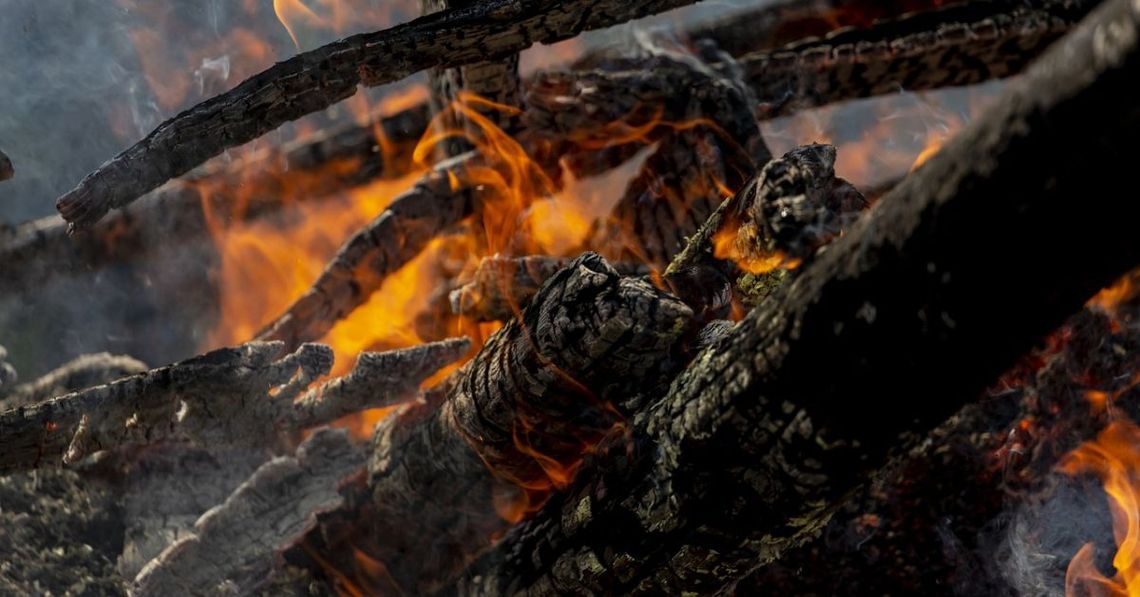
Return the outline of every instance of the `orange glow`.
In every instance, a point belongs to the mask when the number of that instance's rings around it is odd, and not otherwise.
[[[713,255],[718,259],[733,261],[741,270],[751,274],[761,274],[768,273],[780,268],[787,269],[796,269],[801,263],[800,259],[792,258],[779,251],[760,255],[752,254],[745,254],[740,248],[738,241],[738,227],[727,225],[713,235]]]
[[[1111,579],[1094,566],[1094,545],[1088,542],[1073,556],[1066,573],[1066,595],[1073,597],[1089,595],[1140,596],[1140,427],[1128,420],[1118,420],[1110,423],[1094,440],[1085,443],[1064,457],[1058,469],[1069,475],[1092,473],[1101,480],[1108,498],[1117,550],[1113,563],[1116,573]]]
[[[582,244],[599,211],[596,192],[580,192],[575,180],[568,180],[561,193],[554,193],[555,186],[516,141],[473,108],[513,110],[464,93],[437,122],[450,122],[455,114],[474,125],[460,130],[431,127],[414,150],[415,168],[399,179],[378,181],[339,197],[301,201],[287,195],[295,185],[303,191],[316,185],[289,184],[298,174],[280,173],[290,210],[273,219],[243,221],[244,204],[220,205],[207,199],[203,203],[208,224],[221,257],[216,279],[220,293],[220,318],[206,341],[210,347],[245,342],[308,289],[343,242],[384,210],[389,203],[425,172],[438,143],[460,134],[476,145],[484,159],[467,167],[447,171],[453,187],[477,187],[480,206],[473,219],[450,234],[437,237],[415,258],[387,278],[366,302],[340,321],[320,341],[332,346],[336,358],[332,375],[346,374],[361,351],[391,349],[416,345],[428,340],[417,329],[417,319],[433,306],[428,299],[452,280],[473,273],[481,257],[497,254],[566,254]],[[478,344],[499,325],[455,321],[445,323],[448,335],[469,335]],[[392,409],[380,409],[355,418],[351,427],[364,435]],[[385,102],[381,111],[389,114],[425,92],[413,90]],[[391,150],[379,129],[376,136],[384,154]],[[352,164],[334,164],[331,168],[356,167]],[[363,115],[367,106],[352,107]]]

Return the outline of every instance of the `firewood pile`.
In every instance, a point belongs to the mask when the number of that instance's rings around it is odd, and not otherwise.
[[[423,17],[300,53],[180,113],[84,178],[55,204],[60,216],[0,229],[0,294],[27,300],[98,280],[137,305],[126,279],[144,279],[170,310],[138,317],[136,336],[171,327],[188,343],[125,356],[97,350],[24,380],[17,344],[0,350],[0,592],[59,594],[771,594],[1126,594],[1140,589],[1140,370],[1140,208],[1130,195],[1140,127],[1140,3],[1133,0],[794,1],[737,9],[710,21],[635,33],[635,42],[587,49],[566,66],[521,74],[520,52],[687,5],[687,0],[423,0]],[[841,177],[842,146],[811,142],[775,152],[764,123],[845,101],[1004,80],[987,107],[903,177],[872,189]],[[346,194],[375,183],[401,189],[338,238],[322,268],[248,325],[204,340],[196,325],[216,313],[223,282],[257,293],[257,279],[173,275],[188,264],[207,272],[230,259],[216,251],[220,228],[293,229]],[[280,146],[226,160],[213,158],[370,88],[423,72],[430,82],[417,102]],[[405,338],[360,343],[348,354],[335,342],[357,315],[396,293],[408,294]],[[554,210],[555,235],[535,224],[535,214],[571,202],[577,180],[624,175],[589,218]],[[0,181],[21,172],[0,152]]]

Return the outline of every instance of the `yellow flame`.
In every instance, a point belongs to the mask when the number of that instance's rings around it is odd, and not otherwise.
[[[1108,496],[1117,551],[1112,561],[1117,573],[1110,579],[1099,571],[1094,564],[1094,548],[1092,543],[1085,544],[1072,559],[1066,573],[1066,595],[1073,597],[1087,595],[1102,595],[1140,597],[1140,495],[1140,427],[1128,420],[1118,420],[1110,423],[1094,440],[1084,443],[1065,457],[1059,466],[1060,470],[1068,474],[1093,473],[1100,479]]]

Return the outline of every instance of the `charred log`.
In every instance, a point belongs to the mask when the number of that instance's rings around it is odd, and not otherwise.
[[[67,222],[57,217],[42,218],[16,227],[8,237],[0,236],[0,261],[5,264],[6,274],[0,281],[0,289],[15,293],[52,275],[115,264],[137,262],[153,255],[159,247],[209,236],[207,213],[225,214],[227,221],[249,221],[276,216],[288,218],[287,209],[294,201],[307,201],[330,196],[375,180],[398,176],[411,170],[412,150],[426,128],[430,116],[425,104],[385,117],[378,117],[365,126],[347,128],[256,154],[234,162],[209,165],[185,179],[174,182],[148,195],[144,201],[129,206],[68,241]]]
[[[437,589],[486,547],[488,537],[509,527],[509,521],[528,509],[528,495],[542,494],[570,480],[587,442],[615,427],[649,390],[645,380],[664,383],[680,364],[671,352],[691,313],[681,302],[641,280],[622,277],[596,255],[585,255],[554,275],[517,319],[510,320],[442,390],[447,396],[414,406],[378,425],[369,466],[367,509],[355,522],[363,527],[351,543],[382,563],[398,589],[416,592]]]
[[[891,193],[861,222],[741,323],[713,349],[706,350],[635,427],[640,449],[631,459],[623,449],[570,492],[518,529],[489,557],[470,569],[460,590],[498,593],[528,591],[712,591],[730,584],[820,532],[836,502],[881,461],[900,431],[933,424],[959,407],[1091,295],[1140,261],[1140,244],[1130,232],[1138,207],[1116,200],[1117,187],[1130,181],[1128,148],[1140,130],[1140,111],[1125,91],[1140,73],[1140,7],[1123,0],[1107,3],[1039,62],[990,110]],[[1073,254],[1089,267],[1060,276],[1052,264]],[[1099,151],[1063,152],[1062,147],[1097,147]],[[926,388],[922,402],[913,400],[914,387]],[[1072,197],[1084,198],[1081,210],[1072,209]],[[966,358],[972,367],[947,369]],[[1057,246],[1060,235],[1075,241]]]
[[[836,149],[829,145],[811,145],[801,147],[767,163],[756,177],[718,207],[691,237],[663,274],[672,291],[697,311],[714,311],[727,304],[727,296],[708,304],[709,298],[723,293],[710,293],[710,285],[731,283],[747,304],[758,304],[786,278],[784,266],[809,260],[818,249],[840,234],[867,205],[862,195],[844,180],[835,176]]]

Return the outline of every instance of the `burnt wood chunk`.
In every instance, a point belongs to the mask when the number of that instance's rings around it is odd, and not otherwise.
[[[692,313],[683,303],[642,280],[623,277],[596,255],[587,253],[550,278],[517,320],[513,319],[491,337],[475,357],[438,390],[442,397],[411,407],[379,424],[371,450],[368,507],[355,523],[366,529],[352,544],[384,564],[399,590],[418,593],[439,589],[488,546],[490,538],[537,504],[528,503],[569,482],[589,444],[623,423],[623,414],[635,409],[654,384],[663,385],[681,366],[673,351]]]

